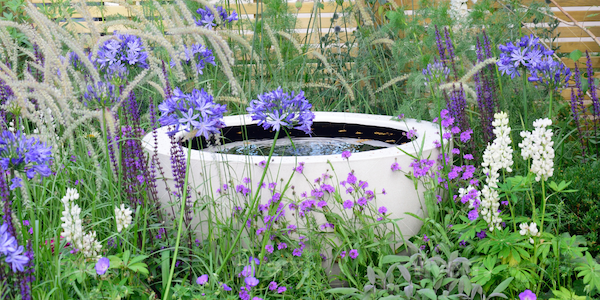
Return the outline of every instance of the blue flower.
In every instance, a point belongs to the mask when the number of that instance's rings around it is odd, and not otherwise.
[[[252,120],[259,120],[258,125],[263,127],[266,130],[270,129],[278,131],[283,127],[292,128],[303,131],[307,134],[313,133],[311,127],[315,116],[311,111],[312,106],[304,96],[303,90],[297,93],[292,91],[291,94],[284,93],[280,86],[278,89],[258,95],[257,99],[251,101],[247,111],[252,115]]]
[[[203,75],[203,70],[207,64],[211,64],[216,66],[215,58],[211,50],[207,48],[201,44],[193,44],[188,47],[184,47],[183,51],[184,57],[180,59],[188,63],[188,64],[194,59],[196,63],[196,71],[199,75]],[[170,64],[173,68],[175,65],[175,61],[171,60]]]
[[[203,136],[208,139],[211,134],[217,134],[220,128],[226,126],[222,120],[223,114],[226,110],[226,106],[214,103],[213,97],[204,91],[203,89],[199,91],[194,89],[191,94],[185,94],[177,87],[172,95],[159,105],[159,109],[162,114],[158,121],[164,126],[177,126],[169,134],[173,135],[182,129],[188,132],[197,130],[195,136]]]
[[[215,18],[212,11],[208,8],[203,9],[199,8],[196,12],[200,14],[200,18],[195,20],[196,26],[202,26],[208,29],[210,29],[219,25],[214,22]],[[214,6],[222,20],[229,23],[238,20],[238,15],[234,10],[229,16],[226,10],[221,6]]]
[[[96,63],[98,65],[99,69],[107,72],[109,79],[114,77],[114,75],[123,78],[129,73],[125,66],[133,66],[141,68],[148,68],[149,66],[147,62],[148,54],[145,50],[141,39],[136,36],[125,34],[118,34],[116,31],[112,39],[105,42],[99,49],[97,54]]]
[[[5,260],[6,262],[10,264],[13,271],[14,272],[23,272],[24,270],[25,265],[29,262],[29,258],[25,255],[23,255],[24,247],[22,246],[18,246],[14,251],[8,254]]]
[[[196,281],[197,284],[202,285],[206,284],[208,281],[208,275],[206,274],[202,274],[204,275],[199,276]]]
[[[501,52],[497,65],[504,76],[504,74],[510,75],[512,79],[516,76],[522,76],[518,69],[525,69],[532,74],[528,79],[531,81],[536,81],[540,80],[538,73],[543,67],[545,63],[544,61],[549,59],[552,60],[551,56],[554,52],[552,50],[546,49],[543,45],[539,44],[539,39],[532,35],[522,37],[516,46],[511,42],[507,42],[506,45],[498,45]]]
[[[99,275],[104,275],[108,269],[110,265],[110,262],[108,258],[104,257],[101,257],[97,262],[95,266],[96,273]]]
[[[46,144],[41,142],[35,138],[27,138],[24,134],[19,131],[15,133],[8,131],[3,131],[0,135],[0,166],[4,169],[12,169],[16,171],[24,171],[28,179],[32,179],[36,173],[43,177],[50,176],[51,172],[49,166],[51,158],[51,147],[47,147]],[[12,186],[16,187],[17,183],[13,180]]]

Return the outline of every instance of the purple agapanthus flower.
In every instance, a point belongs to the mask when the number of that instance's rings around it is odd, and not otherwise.
[[[100,81],[93,84],[87,86],[87,90],[84,92],[83,97],[84,100],[83,105],[91,109],[94,109],[98,107],[110,107],[119,100],[119,97],[115,87],[110,81],[104,82],[105,81]]]
[[[51,171],[49,166],[52,159],[51,154],[51,148],[36,138],[27,138],[26,135],[19,131],[15,133],[5,130],[0,135],[0,167],[4,170],[12,170],[25,172],[28,179],[32,179],[37,173],[42,177],[46,177],[50,175]]]
[[[147,62],[148,54],[144,48],[141,38],[133,35],[123,34],[119,34],[115,32],[112,39],[105,41],[103,45],[99,48],[97,55],[96,62],[100,70],[105,71],[109,78],[114,78],[115,76],[123,78],[128,74],[128,68],[132,66],[143,68],[148,68],[149,66]]]
[[[313,133],[311,127],[315,116],[311,111],[312,106],[304,96],[304,91],[298,92],[284,93],[281,87],[277,89],[258,96],[258,99],[252,100],[247,110],[252,116],[252,120],[259,120],[258,125],[263,127],[266,130],[271,129],[278,132],[282,127],[291,128],[303,131],[307,134]]]
[[[446,66],[441,61],[435,60],[434,63],[429,63],[425,69],[424,68],[422,72],[425,77],[425,85],[428,85],[428,83],[432,83],[435,85],[437,85],[448,80],[449,72],[450,74],[450,69]]]
[[[508,42],[504,45],[500,44],[499,48],[501,52],[497,64],[501,73],[509,75],[513,78],[516,76],[521,76],[520,70],[526,70],[532,75],[529,79],[529,81],[539,81],[538,73],[543,71],[541,70],[550,66],[549,62],[553,60],[551,56],[554,52],[551,50],[547,49],[539,43],[539,39],[532,34],[532,35],[522,37],[520,41],[515,44]]]
[[[214,66],[216,66],[215,58],[211,50],[201,44],[193,44],[188,47],[184,47],[182,56],[181,60],[191,65],[191,61],[194,60],[196,64],[196,73],[202,76],[203,70],[207,64],[211,64]],[[171,60],[170,66],[175,67],[175,60]]]
[[[177,87],[171,96],[165,99],[165,101],[158,106],[162,114],[159,120],[162,126],[177,126],[169,134],[173,135],[182,129],[187,132],[197,130],[195,136],[203,136],[208,139],[211,134],[217,134],[225,125],[222,120],[224,111],[226,113],[226,106],[215,103],[212,96],[203,90],[194,89],[191,94],[185,94]]]
[[[195,18],[195,22],[197,26],[201,26],[209,29],[220,25],[215,23],[215,17],[212,11],[208,8],[202,9],[204,8],[200,8],[196,11],[200,16],[199,18]],[[232,11],[229,15],[226,10],[221,6],[214,6],[218,13],[222,21],[230,23],[234,21],[238,20],[238,16],[236,12]]]

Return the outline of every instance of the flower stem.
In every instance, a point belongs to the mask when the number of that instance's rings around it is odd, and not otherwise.
[[[244,220],[241,226],[246,226],[248,220],[253,213],[256,208],[258,202],[260,190],[270,164],[271,159],[276,145],[277,140],[279,136],[279,131],[276,131],[266,164],[262,175],[259,183],[255,192],[252,203]],[[222,261],[222,263],[218,270],[217,268],[216,274],[219,275],[228,260],[232,254],[232,253],[240,238],[243,231],[244,230],[240,229],[237,234],[235,239],[229,249],[226,256]]]
[[[523,78],[522,102],[524,115],[525,125],[525,131],[527,128],[528,123],[529,125],[528,118],[528,105],[527,101],[526,84],[527,82],[526,71],[524,71]]]
[[[187,198],[188,182],[189,173],[192,142],[188,142],[188,147],[186,165],[186,171],[185,175],[183,191],[183,195],[181,199],[180,208],[180,214],[178,222],[178,226],[177,237],[174,252],[173,258],[171,264],[170,272],[166,286],[165,292],[163,295],[163,299],[167,299],[173,277],[175,266],[177,259],[180,241],[181,241],[183,218],[185,214],[185,202]]]

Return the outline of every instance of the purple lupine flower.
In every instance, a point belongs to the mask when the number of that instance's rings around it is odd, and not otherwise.
[[[199,276],[196,281],[197,284],[199,285],[203,285],[207,283],[208,281],[208,275],[206,274],[202,274],[204,275]]]
[[[204,91],[195,89],[189,94],[185,94],[177,87],[172,96],[166,98],[164,102],[159,105],[159,109],[162,114],[158,121],[164,126],[176,126],[174,130],[168,133],[173,135],[182,129],[188,132],[196,130],[195,136],[204,136],[207,140],[210,135],[219,133],[219,129],[225,126],[222,120],[224,111],[226,113],[226,106],[215,103],[213,97]]]
[[[215,21],[215,17],[211,9],[207,8],[204,9],[200,8],[195,12],[201,16],[198,18],[194,18],[197,26],[201,26],[210,29],[216,26],[220,25],[220,23],[216,24]],[[226,22],[230,23],[234,21],[238,20],[238,16],[236,12],[232,11],[229,15],[226,10],[221,6],[214,6],[214,7],[218,14],[222,22]]]
[[[251,101],[247,110],[252,116],[252,120],[259,120],[258,125],[263,127],[266,130],[271,129],[278,132],[283,127],[292,128],[303,131],[307,134],[313,133],[311,127],[315,116],[311,111],[312,106],[304,96],[303,90],[297,93],[293,92],[285,94],[280,86],[278,89],[258,95],[258,99]]]
[[[359,254],[357,249],[351,249],[349,252],[349,256],[353,259],[356,259],[357,258]]]
[[[4,170],[10,169],[21,172],[25,172],[28,179],[32,179],[37,173],[42,177],[46,177],[51,174],[50,165],[52,159],[51,152],[51,147],[47,147],[46,144],[35,138],[27,138],[22,132],[18,131],[15,133],[5,130],[0,135],[0,167]]]

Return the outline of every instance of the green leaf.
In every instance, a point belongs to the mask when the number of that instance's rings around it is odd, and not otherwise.
[[[324,291],[327,293],[334,294],[338,294],[347,295],[349,294],[358,292],[359,291],[355,288],[335,288]]]
[[[123,254],[123,263],[126,265],[130,264],[128,263],[130,256],[131,252],[128,250],[126,250]]]
[[[502,293],[508,286],[512,281],[515,278],[513,277],[509,277],[502,282],[493,290],[492,294],[495,293]]]
[[[122,267],[123,263],[121,259],[122,258],[120,258],[116,256],[108,256],[110,263],[109,268],[112,269],[118,268]]]
[[[437,296],[435,292],[433,290],[429,289],[420,289],[422,290],[418,290],[417,293],[426,297],[432,300],[437,300]]]
[[[144,260],[150,256],[142,255],[138,255],[140,256],[136,256],[132,258],[129,262],[130,265],[133,264],[140,262]]]
[[[582,52],[580,50],[576,49],[569,54],[569,58],[570,58],[574,61],[578,61],[582,56]]]
[[[408,256],[389,255],[385,255],[387,256],[382,257],[380,261],[380,267],[386,264],[400,262],[407,262],[410,260]]]
[[[129,269],[137,273],[139,273],[143,274],[147,276],[149,273],[147,266],[145,263],[136,263],[128,266],[128,270]]]

